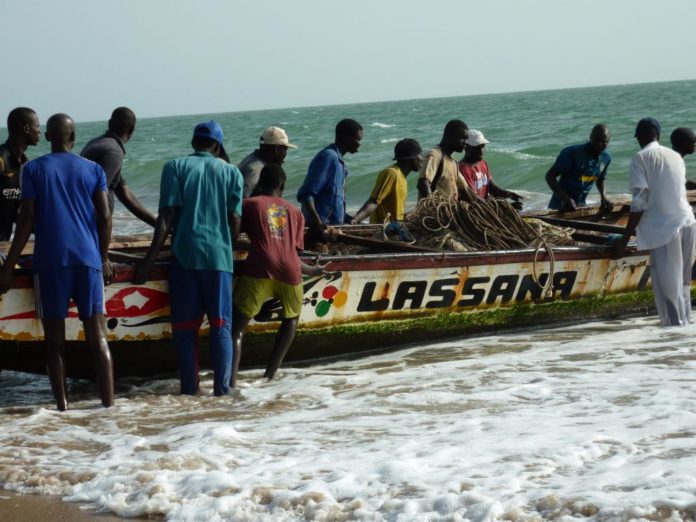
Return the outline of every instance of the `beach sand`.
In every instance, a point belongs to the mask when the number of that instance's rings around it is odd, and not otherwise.
[[[84,504],[69,502],[63,502],[60,497],[32,495],[22,495],[8,491],[0,491],[0,517],[3,521],[22,522],[35,522],[45,520],[50,520],[54,522],[80,522],[96,520],[100,522],[123,522],[124,519],[110,513],[98,513],[92,509],[86,508]],[[145,518],[132,518],[128,520],[148,520]]]

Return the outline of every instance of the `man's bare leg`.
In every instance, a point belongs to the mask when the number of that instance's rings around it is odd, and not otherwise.
[[[230,383],[230,388],[234,388],[236,383],[239,366],[241,358],[243,335],[251,319],[242,314],[236,307],[233,308],[232,329],[233,351],[233,362]]]
[[[64,358],[65,336],[65,323],[64,319],[42,319],[44,334],[46,352],[47,372],[58,410],[63,411],[67,410],[66,377]]]
[[[274,349],[269,360],[264,377],[272,379],[279,368],[294,339],[299,320],[299,316],[294,318],[283,319],[275,339]]]
[[[112,359],[107,340],[104,318],[103,314],[96,314],[83,321],[86,340],[92,355],[101,401],[104,407],[109,407],[113,405],[114,399],[114,384]]]

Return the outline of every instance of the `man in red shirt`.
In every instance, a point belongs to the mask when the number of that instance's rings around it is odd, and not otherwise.
[[[481,131],[470,128],[469,133],[465,146],[465,155],[459,164],[459,169],[468,186],[475,195],[482,199],[486,199],[489,195],[496,198],[506,198],[514,200],[513,206],[519,210],[523,209],[522,208],[521,196],[517,193],[500,188],[493,182],[487,162],[483,159],[485,146],[490,143],[485,137]],[[471,200],[471,193],[468,193],[462,198]]]
[[[264,376],[272,380],[294,338],[303,302],[302,274],[321,275],[325,273],[322,265],[310,266],[300,260],[298,252],[304,248],[304,217],[297,208],[282,198],[286,177],[281,165],[267,164],[261,171],[257,187],[258,195],[243,200],[241,230],[246,233],[250,241],[249,254],[238,275],[234,290],[233,334],[234,360],[230,387],[235,385],[240,360],[243,334],[251,319],[259,313],[264,302],[273,296],[282,304],[282,321],[275,340],[275,345]]]

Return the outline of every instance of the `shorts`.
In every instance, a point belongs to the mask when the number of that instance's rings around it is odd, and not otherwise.
[[[34,274],[35,301],[37,317],[41,319],[57,320],[67,318],[71,298],[77,306],[80,319],[85,320],[97,314],[105,314],[103,277],[101,270],[86,266],[68,266],[40,270]]]
[[[288,319],[298,317],[301,313],[304,294],[302,284],[292,285],[270,279],[239,276],[235,282],[234,291],[235,307],[248,318],[252,318],[258,314],[264,302],[270,298],[274,297],[278,299],[282,306],[283,318]]]

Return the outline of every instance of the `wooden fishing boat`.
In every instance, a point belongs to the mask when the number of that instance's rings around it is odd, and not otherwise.
[[[612,213],[601,215],[593,208],[559,216],[575,227],[582,245],[553,248],[551,252],[532,248],[506,251],[440,253],[382,241],[382,251],[326,256],[328,275],[304,279],[304,302],[297,337],[285,361],[290,363],[352,355],[411,343],[502,329],[646,313],[653,308],[647,254],[629,248],[626,257],[615,260],[606,234],[621,231],[616,225],[625,221],[626,206],[617,205]],[[108,333],[117,376],[162,374],[177,369],[169,339],[170,335],[166,252],[144,285],[131,284],[135,263],[149,243],[149,237],[115,238],[111,259],[117,263],[115,279],[105,292]],[[0,299],[0,368],[37,372],[45,372],[41,347],[42,328],[34,313],[34,298],[30,270],[18,269],[13,288]],[[241,366],[263,366],[272,347],[272,339],[279,322],[280,303],[269,300],[249,327]],[[69,342],[66,349],[67,367],[72,376],[90,376],[92,362],[82,341],[84,332],[73,308],[65,328]],[[349,229],[352,242],[370,244],[368,225]],[[207,366],[207,352],[203,335],[201,365]],[[541,213],[552,221],[556,213]],[[308,262],[317,255],[307,251]]]

